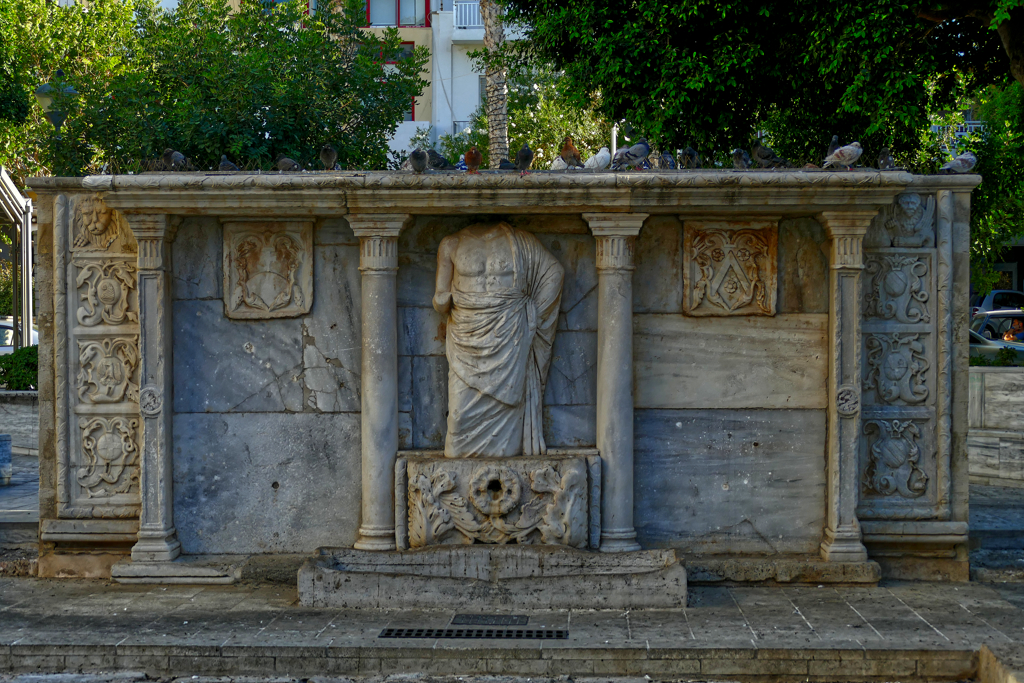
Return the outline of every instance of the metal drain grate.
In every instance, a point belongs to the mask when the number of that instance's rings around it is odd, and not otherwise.
[[[457,638],[480,639],[567,639],[568,630],[544,629],[458,628],[385,628],[378,637],[383,638]]]
[[[527,626],[530,617],[521,615],[468,614],[456,614],[451,623],[453,625],[505,626]]]

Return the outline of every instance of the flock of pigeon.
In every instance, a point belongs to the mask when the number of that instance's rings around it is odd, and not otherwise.
[[[551,162],[550,170],[584,169],[620,171],[630,169],[702,169],[702,161],[697,151],[688,146],[675,157],[665,151],[652,159],[650,144],[642,137],[637,144],[619,149],[613,156],[605,146],[584,162],[571,136],[565,136],[559,156]],[[477,147],[473,145],[461,158],[458,165],[452,163],[433,149],[415,148],[401,168],[415,172],[464,170],[469,174],[478,174],[484,157]],[[765,169],[792,168],[791,164],[758,139],[753,142],[750,152],[739,148],[732,151],[733,167],[740,170],[755,168]],[[833,136],[822,165],[806,164],[803,169],[844,168],[851,171],[864,152],[859,141],[840,146],[838,136]],[[515,162],[502,158],[497,169],[505,171],[519,171],[520,176],[528,174],[534,160],[534,153],[525,142],[516,155]],[[939,174],[969,173],[978,162],[973,152],[967,151],[944,164]],[[167,148],[157,164],[163,171],[178,171],[191,170],[187,159],[181,153]],[[328,143],[321,147],[319,156],[325,170],[338,170],[336,150]],[[298,162],[279,154],[274,166],[281,172],[304,171]],[[888,148],[883,147],[878,158],[878,170],[896,170]],[[218,170],[224,172],[239,172],[239,167],[223,155]]]

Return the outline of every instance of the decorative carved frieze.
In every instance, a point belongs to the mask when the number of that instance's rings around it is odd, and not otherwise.
[[[917,254],[884,254],[872,253],[866,257],[864,309],[865,317],[882,319],[905,324],[927,323],[932,319],[929,310],[929,257]]]
[[[312,224],[308,222],[227,222],[224,226],[224,288],[226,317],[237,319],[261,319],[299,316],[309,312],[312,303],[313,280]]]
[[[555,544],[583,548],[588,546],[590,534],[588,519],[589,499],[587,461],[582,458],[545,459],[540,457],[481,461],[443,459],[410,461],[408,465],[408,540],[412,548],[434,545],[482,543]]]
[[[79,427],[81,431],[82,461],[76,472],[76,479],[86,498],[102,498],[137,491],[139,481],[137,436],[139,420],[127,416],[80,418]]]
[[[866,362],[867,367],[864,382],[865,389],[873,390],[877,403],[895,405],[915,405],[923,403],[929,397],[929,390],[926,384],[926,373],[930,365],[925,357],[925,346],[920,334],[877,333],[868,335],[865,340]]]
[[[137,270],[134,264],[123,260],[107,260],[100,262],[74,262],[78,269],[76,284],[79,290],[80,305],[76,313],[78,323],[85,326],[93,326],[101,324],[116,325],[138,322],[137,299],[133,296],[137,283]]]
[[[919,441],[922,435],[920,428],[913,420],[872,420],[865,423],[863,428],[864,434],[868,436],[868,462],[863,478],[864,492],[887,496],[900,496],[904,498],[919,498],[927,492],[928,477],[920,466],[922,453]]]
[[[777,225],[773,222],[751,222],[735,223],[686,221],[684,233],[684,312],[694,316],[775,315],[777,288]]]
[[[139,363],[138,339],[134,337],[130,338],[119,338],[115,337],[91,340],[78,340],[80,369],[77,378],[79,400],[84,403],[99,404],[118,403],[126,401],[139,402],[139,388],[136,373]]]

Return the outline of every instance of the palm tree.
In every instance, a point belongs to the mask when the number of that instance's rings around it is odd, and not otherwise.
[[[508,141],[507,88],[506,72],[500,60],[499,50],[504,42],[504,30],[501,9],[497,0],[480,0],[480,9],[484,26],[484,45],[488,56],[486,70],[486,100],[485,109],[488,123],[490,167],[497,169],[501,158],[509,158]]]

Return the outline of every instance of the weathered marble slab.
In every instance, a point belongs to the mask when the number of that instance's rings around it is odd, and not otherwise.
[[[544,403],[550,405],[592,405],[596,404],[597,364],[597,333],[560,330],[555,337],[544,399]]]
[[[404,306],[399,306],[397,311],[398,317],[398,356],[412,356],[445,355],[446,320],[432,308]]]
[[[821,225],[812,218],[780,220],[778,228],[778,300],[777,309],[779,313],[827,313],[829,300],[828,281],[828,251],[830,243]]]
[[[637,410],[635,416],[635,521],[639,540],[644,547],[674,547],[691,552],[770,553],[817,553],[825,519],[825,453],[826,421],[825,410]]]
[[[1024,372],[985,372],[984,421],[984,428],[989,429],[1018,430],[1024,430]]]
[[[254,420],[251,415],[175,415],[173,424],[176,456],[174,463],[174,519],[184,554],[257,553],[297,553],[328,545],[352,546],[359,521],[360,487],[360,434],[358,414],[300,414],[265,414]]]
[[[716,318],[696,318],[672,315],[637,315],[634,319],[635,404],[637,408],[710,408],[823,409],[826,405],[827,314],[791,314],[772,317]]]
[[[348,222],[345,218],[331,218],[324,219],[317,224],[314,231],[314,245],[318,246],[325,245],[333,245],[354,246],[358,247],[360,241],[355,236]]]
[[[537,233],[536,237],[564,268],[564,274],[559,323],[558,330],[597,330],[597,276],[594,237],[588,234]],[[557,222],[550,219],[544,226],[550,228]],[[575,225],[575,221],[566,219],[570,224]]]
[[[577,448],[594,447],[596,443],[596,407],[592,405],[544,405],[544,436],[548,448]]]
[[[448,363],[445,356],[417,356],[411,358],[411,391],[410,404],[411,426],[411,447],[419,449],[443,449],[447,429],[448,395]]]
[[[216,217],[186,217],[179,227],[176,238],[172,245],[172,266],[174,270],[172,298],[177,299],[218,299],[222,297],[222,252],[223,242],[220,224]]]
[[[682,224],[675,216],[651,216],[645,222],[635,243],[635,268],[633,282],[633,313],[681,313],[683,288],[682,253]]]

